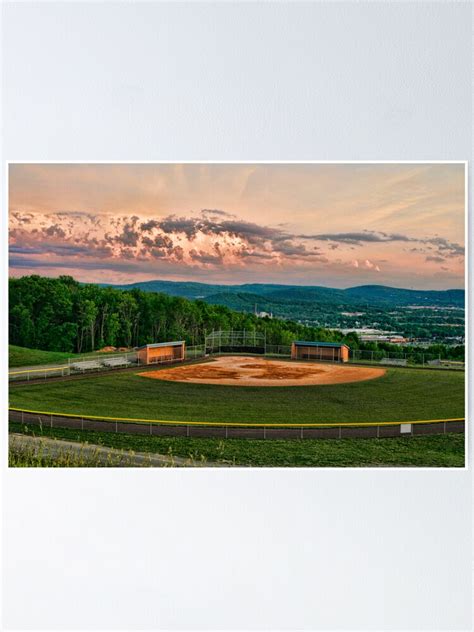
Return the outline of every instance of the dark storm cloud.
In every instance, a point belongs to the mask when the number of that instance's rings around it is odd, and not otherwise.
[[[15,218],[18,222],[25,224],[27,224],[31,223],[32,218],[33,219],[34,215],[30,213],[24,213],[17,211],[11,211],[11,216]]]
[[[231,213],[218,209],[202,209],[201,211],[201,215],[216,215],[224,217],[235,217],[235,215]]]
[[[315,252],[308,252],[303,244],[295,244],[289,240],[285,240],[275,244],[273,244],[273,251],[283,254],[287,256],[294,256],[294,255],[306,257],[309,256],[315,256]]]
[[[190,251],[190,255],[192,260],[200,263],[209,264],[213,264],[222,263],[222,255],[213,255],[201,250],[199,252],[194,249]]]
[[[154,246],[154,239],[151,238],[146,236],[143,236],[142,239],[142,244],[150,248]]]
[[[166,235],[157,235],[154,240],[154,245],[158,247],[163,247],[169,249],[173,248],[173,242],[171,238]]]
[[[123,233],[115,237],[115,240],[128,247],[137,245],[140,234],[139,232],[133,229],[133,223],[126,223],[123,228]]]
[[[142,223],[140,226],[141,230],[147,232],[151,231],[159,226],[159,222],[156,220],[150,220],[150,221]]]
[[[451,242],[443,238],[437,237],[428,239],[424,240],[423,239],[423,243],[427,243],[431,244],[437,248],[439,254],[449,257],[464,256],[465,252],[465,248],[459,244]]]
[[[171,215],[159,222],[159,228],[166,233],[185,233],[189,240],[193,240],[200,229],[200,224],[205,220],[198,220],[194,218],[179,217]]]
[[[332,233],[305,235],[296,235],[302,239],[311,239],[317,241],[332,241],[331,248],[337,247],[337,244],[345,244],[355,246],[361,246],[366,243],[412,242],[426,245],[430,248],[429,244],[437,250],[439,256],[455,257],[464,255],[465,249],[460,244],[453,242],[441,237],[427,238],[417,238],[398,233],[386,233],[382,231],[372,231],[364,230],[360,232]],[[409,250],[415,252],[424,252],[423,248],[415,247]]]
[[[38,266],[42,266],[41,255],[55,255],[62,260],[60,265],[70,257],[72,267],[85,267],[85,259],[103,260],[109,258],[137,264],[175,265],[187,268],[234,265],[240,260],[253,263],[275,261],[281,264],[287,262],[330,263],[319,247],[325,242],[324,250],[341,252],[360,248],[365,245],[407,241],[407,252],[429,253],[426,261],[440,262],[464,255],[464,247],[441,236],[417,238],[394,232],[363,230],[332,233],[298,234],[290,230],[288,225],[270,226],[261,223],[241,220],[221,209],[202,209],[198,215],[188,216],[169,215],[163,218],[140,218],[136,215],[108,217],[79,212],[43,215],[33,228],[23,221],[23,214],[15,211],[10,238],[13,243],[9,252],[23,260],[29,256],[38,258]]]
[[[251,252],[247,250],[242,250],[238,253],[241,258],[255,258],[259,259],[270,260],[274,258],[272,254],[267,254],[259,252]]]
[[[172,253],[177,260],[179,261],[183,261],[184,257],[184,249],[180,246],[178,245],[173,248]]]
[[[218,220],[217,218],[211,219],[205,215],[199,218],[187,217],[178,217],[174,215],[170,215],[161,220],[151,220],[140,225],[141,231],[148,232],[158,229],[166,234],[185,234],[190,241],[194,240],[198,233],[216,236],[228,236],[240,239],[254,246],[262,246],[266,241],[273,244],[295,238],[295,236],[278,229],[255,223],[232,219]],[[231,217],[231,214],[221,211],[217,213],[223,217]],[[206,210],[201,213],[212,213]]]
[[[155,258],[164,258],[168,256],[168,252],[169,251],[158,248],[153,247],[149,252]]]
[[[220,232],[225,232],[236,237],[242,238],[250,243],[259,243],[263,240],[272,240],[293,237],[288,235],[281,230],[254,223],[236,220],[227,220],[219,223],[219,228]]]
[[[158,261],[155,260],[147,261],[107,259],[106,261],[90,259],[79,262],[71,260],[58,261],[44,260],[33,258],[26,258],[14,256],[10,258],[9,264],[12,269],[64,268],[69,269],[96,270],[101,271],[108,270],[114,272],[137,273],[135,272],[152,273],[156,273]],[[189,265],[179,262],[161,260],[159,263],[159,270],[163,270],[170,274],[183,274],[183,268],[199,277],[205,279],[208,274],[208,270],[201,268],[197,265]]]
[[[360,232],[331,233],[307,235],[298,235],[299,238],[306,239],[312,239],[318,241],[328,241],[354,245],[361,245],[364,243],[375,243],[397,241],[413,241],[413,239],[401,234],[395,233],[388,234],[383,232],[378,232],[365,230]]]
[[[66,234],[64,230],[59,226],[57,224],[53,224],[47,228],[43,229],[43,233],[46,235],[51,237],[56,236],[60,238],[65,238]]]
[[[38,255],[52,254],[62,256],[67,256],[90,255],[90,248],[84,245],[80,246],[71,244],[65,244],[65,245],[54,243],[41,242],[33,245],[16,245],[14,244],[9,247],[9,253],[21,254]],[[97,250],[93,253],[96,254]]]

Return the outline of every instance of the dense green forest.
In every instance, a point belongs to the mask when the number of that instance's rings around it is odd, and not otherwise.
[[[326,328],[304,325],[291,320],[259,318],[250,313],[235,311],[225,306],[154,292],[145,292],[139,289],[124,290],[90,284],[81,284],[68,275],[55,279],[33,275],[9,280],[9,308],[10,344],[37,349],[75,353],[89,352],[107,346],[132,347],[147,343],[183,339],[188,345],[203,344],[205,334],[213,330],[228,329],[266,332],[267,345],[289,345],[295,339],[327,341],[344,341],[353,349],[400,351],[399,347],[384,343],[361,343],[355,333],[344,334]],[[424,351],[452,359],[464,359],[464,348],[436,345]]]
[[[211,305],[199,300],[191,300],[162,293],[147,292],[137,289],[126,291],[91,284],[83,285],[67,275],[54,279],[32,275],[9,281],[9,308],[10,344],[53,351],[81,352],[95,350],[108,345],[130,347],[153,342],[182,339],[191,345],[203,343],[205,334],[218,329],[266,331],[267,344],[289,345],[296,338],[316,340],[343,340],[342,334],[319,328],[308,327],[289,321],[274,319],[261,319],[251,314],[233,311],[225,306]],[[347,339],[355,343],[350,334]]]

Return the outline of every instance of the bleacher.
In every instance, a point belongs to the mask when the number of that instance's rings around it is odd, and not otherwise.
[[[103,359],[102,362],[103,366],[110,368],[116,368],[124,366],[128,366],[132,364],[125,356],[121,356],[119,357],[112,357]]]
[[[92,360],[90,361],[83,361],[75,362],[70,364],[70,369],[74,371],[79,371],[84,372],[94,370],[101,370],[102,366],[101,362],[97,360]]]
[[[398,366],[407,366],[407,359],[399,358],[389,358],[385,357],[380,360],[381,365],[382,364]]]

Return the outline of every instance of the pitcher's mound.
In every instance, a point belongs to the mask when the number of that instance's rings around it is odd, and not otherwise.
[[[338,364],[272,360],[257,357],[225,356],[208,363],[189,365],[139,373],[144,377],[169,381],[208,384],[217,384],[237,386],[284,386],[323,385],[354,382],[377,378],[385,374],[385,369],[369,367],[350,366]]]

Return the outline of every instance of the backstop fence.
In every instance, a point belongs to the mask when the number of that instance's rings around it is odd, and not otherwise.
[[[172,421],[93,416],[54,412],[35,411],[17,408],[9,408],[9,422],[34,427],[63,428],[156,436],[172,436],[216,438],[289,439],[316,439],[373,438],[408,437],[431,434],[450,433],[463,433],[465,429],[465,422],[463,418],[429,420],[420,420],[401,422],[334,423],[268,424],[255,424],[214,422]]]
[[[205,345],[206,353],[218,353],[248,352],[256,354],[266,354],[266,334],[255,330],[248,331],[244,330],[225,330],[216,330],[205,336]]]

